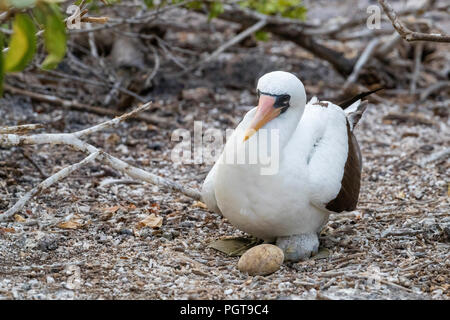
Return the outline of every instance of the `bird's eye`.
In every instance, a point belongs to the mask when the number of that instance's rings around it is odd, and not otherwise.
[[[284,103],[289,102],[290,98],[290,96],[288,95],[282,95],[280,98],[281,102]]]
[[[289,105],[290,97],[289,95],[281,95],[277,97],[277,105],[279,105],[281,107],[285,107]]]
[[[283,113],[289,108],[290,104],[290,95],[284,94],[286,95],[280,95],[276,97],[275,108],[281,108],[281,113]]]

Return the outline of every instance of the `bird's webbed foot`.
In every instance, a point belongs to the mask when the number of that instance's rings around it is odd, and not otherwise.
[[[318,253],[319,241],[317,233],[309,233],[307,234],[292,235],[290,236],[278,237],[276,241],[276,245],[284,251],[285,261],[289,261],[296,262],[310,258],[312,254]]]

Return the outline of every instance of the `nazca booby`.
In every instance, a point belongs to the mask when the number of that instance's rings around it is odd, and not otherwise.
[[[256,237],[269,241],[274,241],[285,252],[285,260],[296,261],[307,258],[318,250],[319,243],[318,234],[326,223],[330,214],[355,210],[359,195],[361,175],[361,155],[357,141],[352,131],[365,109],[366,103],[361,103],[361,98],[370,93],[359,95],[347,109],[327,101],[320,101],[314,96],[307,104],[305,90],[301,81],[293,74],[281,71],[275,71],[266,74],[259,79],[257,89],[259,101],[257,106],[249,111],[228,140],[223,151],[205,179],[202,188],[202,199],[209,209],[222,214],[232,225]],[[257,152],[249,146],[253,143],[259,149],[264,143],[271,160],[278,161],[277,172],[263,175],[262,170],[265,164],[259,161],[251,163],[248,159],[252,152]],[[245,162],[235,160],[244,155]],[[271,132],[278,133],[272,137]],[[272,156],[277,152],[277,157]]]

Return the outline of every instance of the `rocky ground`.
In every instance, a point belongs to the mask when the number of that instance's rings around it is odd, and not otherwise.
[[[449,165],[447,157],[425,161],[449,147],[448,93],[440,92],[420,104],[405,90],[390,89],[373,99],[356,131],[364,159],[361,195],[357,211],[333,215],[321,234],[321,254],[305,262],[284,264],[279,271],[271,275],[250,277],[236,270],[238,257],[229,257],[207,246],[221,237],[246,236],[220,216],[205,210],[203,205],[184,196],[127,178],[98,163],[90,164],[31,200],[15,221],[0,224],[0,299],[408,299],[450,299],[449,267],[450,259]],[[131,121],[92,136],[88,141],[123,160],[162,176],[199,188],[211,165],[176,165],[171,160],[171,151],[177,142],[169,140],[175,128],[193,129],[193,121],[203,121],[203,128],[233,128],[249,108],[255,101],[253,85],[261,72],[278,69],[296,72],[304,82],[309,97],[315,94],[328,99],[339,95],[339,88],[345,80],[335,73],[328,65],[289,43],[273,41],[248,48],[239,48],[220,56],[220,61],[205,69],[202,77],[191,75],[169,82],[160,71],[156,82],[167,81],[149,94],[155,102],[151,112],[166,120],[162,126],[139,121]],[[60,146],[29,146],[21,148],[0,149],[0,212],[4,211],[46,176],[82,158],[81,154]],[[94,114],[72,111],[17,95],[6,94],[0,102],[0,126],[26,123],[45,123],[40,132],[68,132],[88,127],[109,118]],[[143,227],[138,223],[152,214],[163,219],[160,228]],[[94,101],[97,97],[90,91],[80,98]]]

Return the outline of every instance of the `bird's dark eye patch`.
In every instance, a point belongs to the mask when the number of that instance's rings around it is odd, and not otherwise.
[[[277,108],[282,108],[281,113],[285,112],[289,107],[290,105],[290,96],[286,94],[284,95],[280,95],[276,96],[276,101],[274,107]]]
[[[280,114],[285,112],[290,106],[290,95],[286,94],[283,94],[279,95],[262,92],[258,89],[257,90],[258,100],[261,94],[274,97],[276,99],[275,100],[274,108],[282,108]]]

